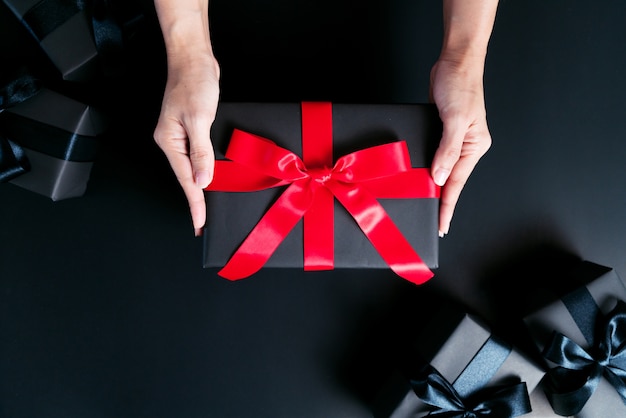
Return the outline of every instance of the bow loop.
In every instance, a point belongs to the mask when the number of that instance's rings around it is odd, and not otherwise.
[[[383,179],[411,171],[411,167],[410,158],[406,142],[402,141],[393,142],[367,148],[345,155],[339,158],[335,164],[334,171],[342,174],[336,178],[347,183],[360,183]]]
[[[287,182],[291,182],[308,177],[306,173],[306,168],[301,158],[294,153],[288,150],[278,146],[272,141],[263,137],[235,129],[232,134],[231,141],[225,155],[227,159],[237,162],[242,168],[249,167],[267,176],[283,180]]]
[[[558,332],[554,332],[551,340],[551,344],[544,349],[544,357],[554,363],[566,369],[575,370],[579,370],[588,369],[597,363],[597,362],[586,350],[566,336]]]
[[[623,377],[625,377],[626,363],[626,304],[622,301],[618,301],[617,305],[610,314],[605,328],[603,337],[599,343],[599,360],[601,359],[606,366],[617,371]]]

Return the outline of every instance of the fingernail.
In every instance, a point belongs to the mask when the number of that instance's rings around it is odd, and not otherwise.
[[[204,188],[208,186],[210,182],[210,176],[208,171],[207,170],[204,170],[196,172],[195,176],[195,180],[196,184],[202,188]]]
[[[441,231],[439,231],[439,233],[438,233],[440,238],[443,238],[445,235],[445,233]]]
[[[436,170],[433,178],[435,183],[440,186],[444,185],[450,173],[450,170],[440,168]]]
[[[202,236],[203,232],[202,228],[196,228],[195,227],[194,232],[195,237],[199,237]]]

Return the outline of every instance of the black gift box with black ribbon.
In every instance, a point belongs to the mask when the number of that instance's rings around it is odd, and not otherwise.
[[[532,360],[521,350],[492,332],[489,326],[480,318],[456,306],[448,306],[438,310],[419,327],[409,347],[399,358],[396,368],[380,388],[372,404],[372,412],[376,418],[408,418],[425,417],[432,413],[436,415],[462,417],[464,413],[474,413],[478,416],[491,416],[487,411],[491,410],[495,416],[509,418],[526,415],[533,410],[529,394],[538,386],[545,373],[543,367]]]
[[[572,273],[564,271],[565,276],[580,284],[577,288],[525,317],[524,321],[537,348],[543,355],[549,368],[541,387],[553,409],[558,415],[586,418],[626,416],[626,326],[626,286],[614,269],[589,261],[582,261],[578,266],[572,266]]]
[[[47,88],[40,88],[32,95],[19,103],[9,106],[0,113],[0,131],[2,146],[0,157],[4,180],[21,187],[46,196],[55,201],[81,196],[85,193],[93,164],[97,156],[102,134],[107,126],[106,118],[102,113],[90,106]]]

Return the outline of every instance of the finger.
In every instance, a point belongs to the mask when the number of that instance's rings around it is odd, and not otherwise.
[[[448,233],[456,205],[459,199],[462,190],[465,185],[467,178],[464,173],[459,174],[459,172],[462,161],[460,161],[448,180],[442,188],[440,201],[439,214],[439,234],[441,238]]]
[[[448,233],[454,212],[462,191],[475,167],[478,163],[484,152],[469,152],[463,154],[457,162],[452,170],[450,175],[442,189],[440,203],[439,228],[440,237]]]
[[[194,234],[196,237],[202,235],[202,231],[206,221],[206,206],[204,190],[197,187],[189,189],[183,189],[186,195],[188,201],[194,229]]]
[[[189,181],[189,186],[183,188],[188,201],[195,232],[195,236],[200,236],[206,221],[206,205],[205,201],[204,190],[212,181],[214,173],[215,159],[214,151],[210,137],[210,128],[213,121],[213,117],[208,121],[203,118],[203,122],[193,125],[189,130],[189,151],[190,171],[189,175],[192,176],[193,184]]]
[[[198,117],[186,125],[189,139],[189,156],[191,164],[193,177],[196,186],[202,189],[206,188],[211,182],[214,174],[215,156],[210,135],[210,130],[215,117],[215,111],[204,113],[202,117]]]
[[[442,138],[433,158],[431,166],[431,175],[435,183],[440,186],[445,185],[452,171],[461,155],[464,137],[466,130],[459,122],[445,121],[444,119],[443,124]]]
[[[190,160],[185,153],[169,150],[165,153],[177,179],[180,184],[187,199],[192,219],[192,223],[194,228],[194,235],[199,236],[206,221],[206,206],[204,193],[203,189],[196,184]]]

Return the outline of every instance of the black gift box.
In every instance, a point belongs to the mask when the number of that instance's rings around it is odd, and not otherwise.
[[[94,39],[89,15],[72,2],[43,2],[39,0],[2,0],[6,5],[25,26],[38,42],[41,47],[61,74],[64,80],[73,81],[84,81],[92,78],[98,70],[98,54]]]
[[[9,181],[13,184],[51,198],[54,201],[81,196],[85,193],[93,163],[96,158],[100,141],[100,135],[106,127],[106,121],[103,115],[93,107],[46,88],[43,88],[31,98],[0,113],[0,131],[6,138],[22,147],[30,164],[30,171]]]
[[[430,104],[332,104],[333,159],[364,148],[400,140],[407,141],[412,167],[428,167],[441,137],[442,126],[435,106]],[[204,231],[204,267],[222,267],[273,202],[285,188],[275,188],[253,192],[206,192],[207,208],[207,221]],[[298,155],[302,155],[301,103],[226,103],[220,105],[210,134],[216,151],[216,159],[223,159],[234,128],[269,139]],[[379,201],[427,266],[432,269],[438,267],[438,198],[418,198],[414,199],[379,199]],[[389,268],[345,209],[335,199],[334,264],[335,268]],[[301,221],[282,242],[265,265],[270,268],[303,268],[303,232]]]
[[[473,393],[506,385],[524,384],[527,395],[538,386],[545,373],[542,367],[513,345],[493,334],[489,327],[482,319],[455,306],[449,306],[436,311],[416,333],[413,345],[406,356],[381,387],[372,404],[373,415],[377,418],[403,418],[428,416],[434,409],[418,397],[411,385],[411,380],[415,379],[425,364],[435,369],[452,385],[458,385],[464,379],[466,388],[470,384]]]

